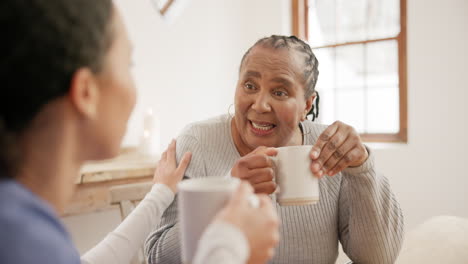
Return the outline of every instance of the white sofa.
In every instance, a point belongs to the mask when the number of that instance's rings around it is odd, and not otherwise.
[[[406,234],[402,250],[396,263],[399,264],[416,264],[420,263],[427,264],[464,264],[468,263],[468,219],[452,216],[438,216],[428,220]]]
[[[438,216],[429,219],[420,225],[406,233],[402,249],[396,263],[397,264],[468,264],[468,219],[452,216]],[[344,253],[340,250],[339,258],[336,263],[338,264],[351,263]]]

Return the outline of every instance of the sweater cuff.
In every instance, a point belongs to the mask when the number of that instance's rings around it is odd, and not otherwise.
[[[355,176],[364,175],[368,175],[369,173],[370,172],[374,170],[375,162],[375,160],[373,152],[370,148],[365,145],[365,149],[366,148],[368,153],[368,157],[366,161],[361,165],[356,167],[349,167],[343,170],[344,173],[349,174]]]

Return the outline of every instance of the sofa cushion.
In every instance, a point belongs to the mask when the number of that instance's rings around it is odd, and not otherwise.
[[[468,263],[468,219],[451,216],[439,216],[430,219],[408,233],[403,244],[402,250],[396,264],[411,264],[422,263],[427,264],[438,263],[451,264]]]

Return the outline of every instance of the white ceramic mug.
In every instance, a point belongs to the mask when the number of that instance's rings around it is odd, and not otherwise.
[[[210,224],[217,213],[226,205],[232,194],[239,185],[240,180],[236,178],[229,178],[218,176],[184,180],[178,184],[179,193],[178,196],[178,212],[180,226],[181,240],[182,262],[187,264],[192,262],[196,252],[199,240],[205,229]],[[249,202],[254,207],[258,207],[259,203],[257,196],[251,195]]]
[[[310,170],[310,153],[312,146],[308,145],[302,145],[300,146],[291,146],[278,148],[278,153],[276,157],[271,157],[275,164],[275,171],[276,173],[275,180],[279,187],[279,192],[275,194],[277,202],[281,205],[301,205],[314,204],[319,201],[319,187],[318,178],[314,176]]]

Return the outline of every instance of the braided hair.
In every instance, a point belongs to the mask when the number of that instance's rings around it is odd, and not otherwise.
[[[315,90],[315,86],[317,82],[319,72],[318,69],[318,61],[312,50],[308,44],[295,36],[290,36],[272,35],[272,36],[263,38],[259,40],[251,47],[247,51],[243,56],[241,62],[241,66],[243,65],[244,61],[252,49],[257,46],[261,45],[261,46],[275,49],[279,49],[286,48],[290,50],[296,51],[304,57],[304,66],[303,77],[305,89],[305,98],[307,99],[315,93],[316,93],[316,99],[314,104],[311,109],[307,115],[312,115],[312,122],[318,117],[319,111],[319,94]]]

